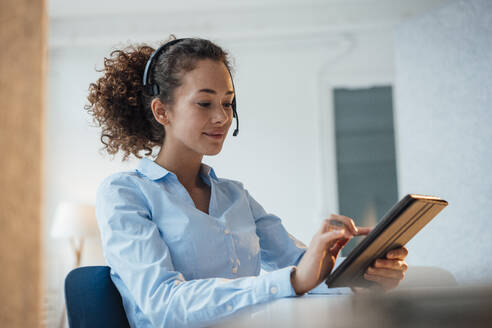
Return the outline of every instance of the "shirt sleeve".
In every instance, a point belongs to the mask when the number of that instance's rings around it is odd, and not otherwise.
[[[267,213],[264,209],[249,193],[245,188],[245,190],[256,225],[256,232],[260,240],[262,268],[267,271],[276,270],[288,266],[297,266],[308,247],[285,230],[279,217],[273,214]]]
[[[197,327],[213,323],[247,306],[283,297],[296,296],[290,282],[290,273],[292,266],[257,276],[244,277],[235,279],[216,278],[198,279],[186,281],[180,272],[175,271],[168,247],[160,234],[158,228],[152,220],[152,214],[146,199],[134,181],[130,177],[120,176],[119,178],[105,179],[98,188],[96,199],[96,215],[101,234],[102,245],[106,262],[119,276],[140,309],[149,319],[155,327]]]

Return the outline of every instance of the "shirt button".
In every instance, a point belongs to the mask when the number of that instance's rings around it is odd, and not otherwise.
[[[277,294],[278,290],[278,288],[274,286],[270,288],[270,292],[273,294]]]
[[[232,311],[232,306],[231,305],[227,305],[227,311]]]
[[[226,228],[224,231],[224,232],[226,235],[229,234],[230,231]]]

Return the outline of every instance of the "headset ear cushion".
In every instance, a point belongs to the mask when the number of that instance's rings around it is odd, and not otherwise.
[[[154,83],[153,85],[152,83],[152,94],[153,96],[157,96],[159,93],[159,89],[158,85]]]

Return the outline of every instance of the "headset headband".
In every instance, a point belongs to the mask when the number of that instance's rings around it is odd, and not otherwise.
[[[156,59],[160,53],[166,50],[172,45],[187,39],[186,37],[181,39],[176,39],[168,42],[159,47],[158,49],[153,52],[146,64],[143,76],[143,85],[146,90],[150,95],[155,96],[159,94],[159,86],[155,83],[150,83],[149,79],[150,77],[150,73],[152,69],[152,65],[155,57]]]

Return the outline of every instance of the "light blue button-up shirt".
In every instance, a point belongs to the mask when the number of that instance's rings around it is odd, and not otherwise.
[[[265,211],[261,205],[252,198],[241,182],[217,177],[213,169],[205,163],[201,164],[200,175],[204,182],[211,187],[211,196],[208,214],[198,210],[189,194],[174,174],[147,158],[142,158],[136,170],[116,173],[104,179],[97,190],[96,214],[101,236],[105,260],[111,268],[111,278],[121,295],[126,313],[131,327],[200,327],[209,325],[247,306],[283,297],[296,296],[290,281],[290,271],[301,259],[307,247],[287,232],[278,217]],[[269,272],[260,275],[260,267]]]

